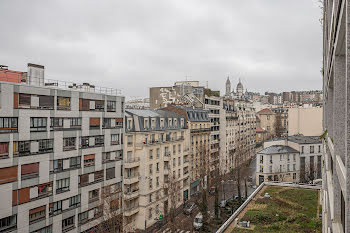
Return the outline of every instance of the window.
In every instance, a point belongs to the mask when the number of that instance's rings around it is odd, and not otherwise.
[[[78,182],[80,186],[84,186],[88,184],[89,184],[89,174],[82,174],[84,175],[80,175],[79,178]]]
[[[156,172],[159,172],[160,168],[159,170],[159,163],[160,162],[156,163]]]
[[[156,120],[157,119],[153,118],[151,120],[151,128],[154,129],[155,129],[156,125]]]
[[[159,158],[160,156],[160,149],[158,147],[156,150],[156,158]]]
[[[304,146],[302,146],[301,149],[301,154],[305,153],[304,152]]]
[[[63,124],[64,118],[52,117],[50,119],[50,130],[54,130],[56,127],[56,129],[63,128]]]
[[[149,203],[152,203],[152,194],[153,193],[149,194]]]
[[[76,138],[74,137],[70,137],[68,138],[64,138],[63,141],[63,149],[64,151],[75,150],[76,148]]]
[[[282,165],[280,165],[280,172],[282,172]]]
[[[80,213],[78,216],[78,220],[80,224],[83,224],[87,222],[89,218],[89,211],[87,211]]]
[[[290,154],[287,154],[287,160],[289,163],[290,159]]]
[[[152,160],[153,158],[153,150],[149,150],[149,159]]]
[[[59,201],[55,202],[51,204],[50,205],[50,213],[53,214],[57,214],[61,212],[62,210],[62,201]]]
[[[54,160],[53,163],[54,172],[62,171],[63,169],[63,159],[57,159],[59,160]]]
[[[152,208],[149,209],[149,213],[148,216],[149,214],[148,218],[151,219],[152,219]]]
[[[153,165],[151,163],[149,166],[149,174],[152,175],[153,171]]]
[[[290,169],[290,164],[287,164],[287,170],[289,173]]]
[[[114,145],[119,145],[120,143],[120,139],[119,141],[120,135],[118,134],[111,134],[111,144]]]
[[[150,119],[146,118],[144,120],[144,128],[147,129],[149,128],[149,120]]]
[[[52,152],[53,150],[53,139],[42,139],[44,140],[39,140],[39,152],[44,153]]]
[[[31,104],[31,95],[29,94],[20,93],[18,94],[19,96],[19,101],[18,99],[19,107],[22,108],[30,108]]]
[[[73,216],[68,218],[67,218],[63,220],[62,221],[62,230],[66,230],[74,227],[74,222],[75,216]]]
[[[38,185],[38,196],[42,196],[46,195],[50,193],[52,193],[52,182],[44,184],[42,184]]]
[[[314,153],[314,146],[310,146],[310,153]]]
[[[116,127],[120,127],[118,128],[123,127],[123,118],[117,118],[116,117],[115,122]]]
[[[77,157],[71,157],[70,160],[70,168],[80,168],[81,166],[81,157],[79,156]]]
[[[38,108],[41,109],[53,109],[54,107],[54,96],[37,96],[39,99],[39,104]]]
[[[116,110],[116,101],[107,101],[107,112],[115,112]]]
[[[70,110],[71,108],[70,97],[65,97],[57,96],[57,110]]]
[[[321,153],[321,145],[318,145],[318,153]]]
[[[94,189],[96,190],[89,191],[89,203],[97,201],[99,197],[99,189]]]
[[[156,186],[159,187],[159,177],[156,177]]]
[[[176,165],[176,158],[173,158],[173,167],[177,166]]]
[[[29,221],[30,225],[32,223],[46,218],[46,207],[45,205],[43,206],[29,210]]]
[[[80,205],[81,200],[81,196],[80,194],[69,198],[69,207],[76,207]]]
[[[181,144],[179,144],[178,147],[178,152],[180,155],[181,151]]]
[[[82,123],[82,119],[80,118],[70,118],[70,125],[72,128],[77,127],[81,127]]]
[[[88,119],[90,120],[90,129],[99,129],[100,127],[100,118],[92,118]]]
[[[83,136],[85,137],[81,137],[80,140],[80,148],[85,148],[89,147],[89,137],[87,136]]]
[[[296,180],[296,173],[293,173],[293,180]]]
[[[38,230],[37,230],[33,232],[30,233],[53,233],[52,229],[52,225],[48,225],[50,226],[47,226]]]
[[[160,120],[160,128],[164,128],[164,119],[162,117]]]
[[[113,167],[114,168],[110,168],[106,169],[106,178],[107,180],[115,178],[115,168]]]
[[[149,189],[152,189],[152,183],[153,183],[152,179],[149,179]]]
[[[260,165],[260,171],[262,174],[263,170],[263,165]]]
[[[280,161],[282,161],[282,157],[283,157],[281,153],[280,157]]]
[[[296,159],[296,154],[293,154],[293,160],[295,163]]]
[[[260,158],[260,163],[263,163],[263,155],[261,155]]]
[[[93,166],[95,165],[95,154],[92,154],[88,155],[84,155],[84,167]]]
[[[103,118],[103,123],[102,128],[112,128],[112,122],[111,124],[112,120],[111,118]]]
[[[95,110],[98,111],[104,111],[104,101],[102,100],[96,100],[95,103]]]
[[[133,137],[129,135],[128,137],[127,135],[127,144],[128,146],[132,146],[133,144]]]
[[[176,145],[173,145],[173,154],[176,154]]]
[[[70,178],[63,178],[65,179],[56,180],[56,193],[60,193],[62,192],[69,191],[70,183]]]
[[[272,166],[269,166],[269,172],[272,173]]]
[[[47,129],[47,118],[43,117],[31,117],[30,120],[30,131],[46,131]]]
[[[16,117],[0,117],[0,131],[1,133],[6,132],[17,132],[18,128],[18,118]]]
[[[14,229],[17,225],[17,215],[14,215],[0,219],[0,230],[1,232],[5,232],[7,230],[11,231],[10,230],[10,228],[14,227]]]
[[[8,155],[9,143],[7,142],[1,142],[0,145],[0,158],[5,157],[9,156]]]
[[[98,136],[95,136],[95,146],[103,146],[104,144],[104,136],[102,135]]]
[[[293,164],[293,171],[297,170],[296,169],[296,164]]]
[[[270,120],[270,116],[268,114],[267,116],[267,120]]]
[[[33,163],[29,164],[26,164],[21,166],[21,180],[28,179],[34,178],[39,176],[39,163]]]

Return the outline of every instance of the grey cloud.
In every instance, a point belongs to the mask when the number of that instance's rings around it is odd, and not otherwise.
[[[0,62],[16,70],[24,70],[27,62],[39,63],[45,65],[47,78],[64,80],[85,81],[104,86],[111,86],[122,89],[127,96],[148,96],[148,86],[172,85],[175,80],[184,80],[186,75],[189,79],[200,80],[204,86],[208,80],[209,87],[223,91],[226,76],[230,75],[235,83],[241,78],[246,88],[253,91],[272,91],[321,89],[322,30],[319,21],[321,11],[315,2],[310,0],[296,0],[292,1],[280,0],[222,0],[218,1],[202,0],[162,0],[100,1],[84,0],[26,1],[4,0],[0,9],[0,21],[4,22],[0,39]]]

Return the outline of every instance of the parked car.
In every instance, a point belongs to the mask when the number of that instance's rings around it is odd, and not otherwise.
[[[209,193],[209,194],[213,195],[215,193],[216,189],[213,185],[211,188],[210,186]]]
[[[189,202],[185,204],[184,209],[184,213],[188,215],[190,215],[194,209],[195,207],[195,203],[193,202]]]
[[[195,229],[198,230],[202,227],[203,223],[203,217],[201,213],[198,213],[194,219],[194,220],[193,224]]]

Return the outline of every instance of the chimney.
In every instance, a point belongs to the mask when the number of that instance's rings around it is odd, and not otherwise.
[[[44,66],[36,64],[28,63],[27,68],[27,83],[30,85],[39,86],[43,86],[45,85],[44,78]]]

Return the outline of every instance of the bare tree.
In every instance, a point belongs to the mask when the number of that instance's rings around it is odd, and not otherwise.
[[[123,217],[121,209],[122,209],[122,196],[121,189],[118,188],[112,191],[112,186],[106,186],[101,189],[102,190],[100,198],[100,202],[98,208],[96,210],[101,217],[101,222],[96,228],[96,232],[99,233],[105,232],[110,233],[118,233],[123,231]]]
[[[178,224],[181,224],[181,222],[176,222],[175,220],[177,207],[178,207],[181,200],[181,183],[176,177],[175,173],[171,174],[171,172],[170,172],[167,178],[168,179],[164,181],[164,197],[168,197],[169,211],[169,216],[168,214],[169,220],[169,225],[170,229],[174,231],[178,228]]]
[[[284,131],[284,129],[282,125],[282,115],[280,111],[278,110],[277,110],[274,124],[275,132],[275,136],[277,137],[281,137],[283,135]]]

